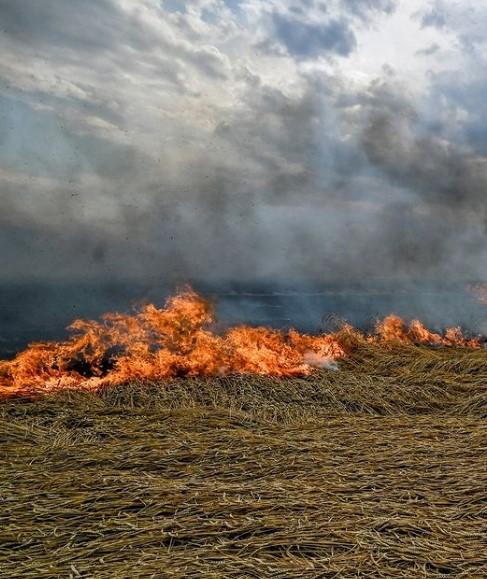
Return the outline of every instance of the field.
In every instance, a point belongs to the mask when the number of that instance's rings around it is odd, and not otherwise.
[[[5,400],[0,407],[0,577],[81,577],[85,578],[204,577],[487,577],[487,350],[406,347],[384,348],[365,344],[350,357],[339,362],[339,371],[321,371],[303,379],[281,379],[241,376],[201,379],[176,379],[163,384],[133,384],[93,394],[67,391],[35,400]]]

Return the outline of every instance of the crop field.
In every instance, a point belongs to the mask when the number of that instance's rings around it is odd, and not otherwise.
[[[173,379],[157,383],[133,384],[91,392],[64,391],[32,399],[5,399],[0,406],[0,577],[37,579],[61,577],[106,578],[175,577],[487,577],[487,350],[404,346],[387,348],[363,344],[353,355],[338,362],[338,370],[319,370],[304,378],[241,376]]]

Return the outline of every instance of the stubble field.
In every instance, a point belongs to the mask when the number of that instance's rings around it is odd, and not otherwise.
[[[278,379],[249,376],[175,380],[162,384],[133,384],[92,394],[69,391],[36,399],[3,401],[0,407],[0,576],[41,578],[56,577],[116,578],[183,577],[486,577],[487,573],[487,351],[408,347],[385,349],[366,344],[340,363],[338,371],[320,371],[305,379]]]

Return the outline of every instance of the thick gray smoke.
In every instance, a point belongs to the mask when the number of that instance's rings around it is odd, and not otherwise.
[[[485,278],[487,258],[487,140],[485,132],[487,110],[481,96],[487,83],[484,73],[471,74],[482,60],[482,35],[468,36],[469,21],[443,2],[420,3],[407,17],[425,34],[456,35],[461,51],[460,72],[431,67],[423,87],[416,87],[401,70],[401,60],[356,79],[367,31],[399,17],[395,1],[282,2],[195,0],[191,2],[143,0],[64,1],[0,0],[0,173],[2,208],[0,215],[0,284],[91,284],[95,287],[136,283],[165,287],[187,281],[223,288],[231,282],[248,286],[347,286],[379,282],[416,283],[420,281],[459,284]],[[420,70],[426,58],[434,59],[442,49],[427,36],[428,45],[415,47]],[[385,57],[379,48],[377,63]]]

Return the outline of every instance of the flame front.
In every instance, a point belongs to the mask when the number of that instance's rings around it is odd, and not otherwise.
[[[294,330],[284,332],[264,327],[239,326],[219,335],[210,330],[215,321],[211,305],[190,288],[168,299],[164,308],[147,305],[133,315],[107,314],[99,321],[76,320],[69,328],[72,337],[64,342],[34,343],[10,361],[0,361],[0,396],[25,395],[72,388],[96,390],[105,385],[116,385],[134,381],[158,381],[181,376],[214,376],[228,374],[255,374],[282,377],[307,376],[317,368],[333,367],[333,362],[345,356],[358,341],[380,344],[426,344],[443,346],[479,347],[479,340],[467,340],[458,328],[449,329],[443,336],[429,331],[418,321],[414,321],[408,326],[398,317],[390,316],[378,324],[374,336],[365,337],[346,325],[339,333],[315,336],[302,334]]]
[[[376,324],[376,335],[369,337],[369,341],[377,342],[384,345],[391,344],[421,344],[433,346],[446,346],[455,347],[476,348],[480,347],[480,340],[477,338],[470,339],[465,337],[461,329],[457,327],[448,328],[444,335],[432,332],[425,327],[419,320],[413,320],[408,326],[399,316],[391,315]]]

